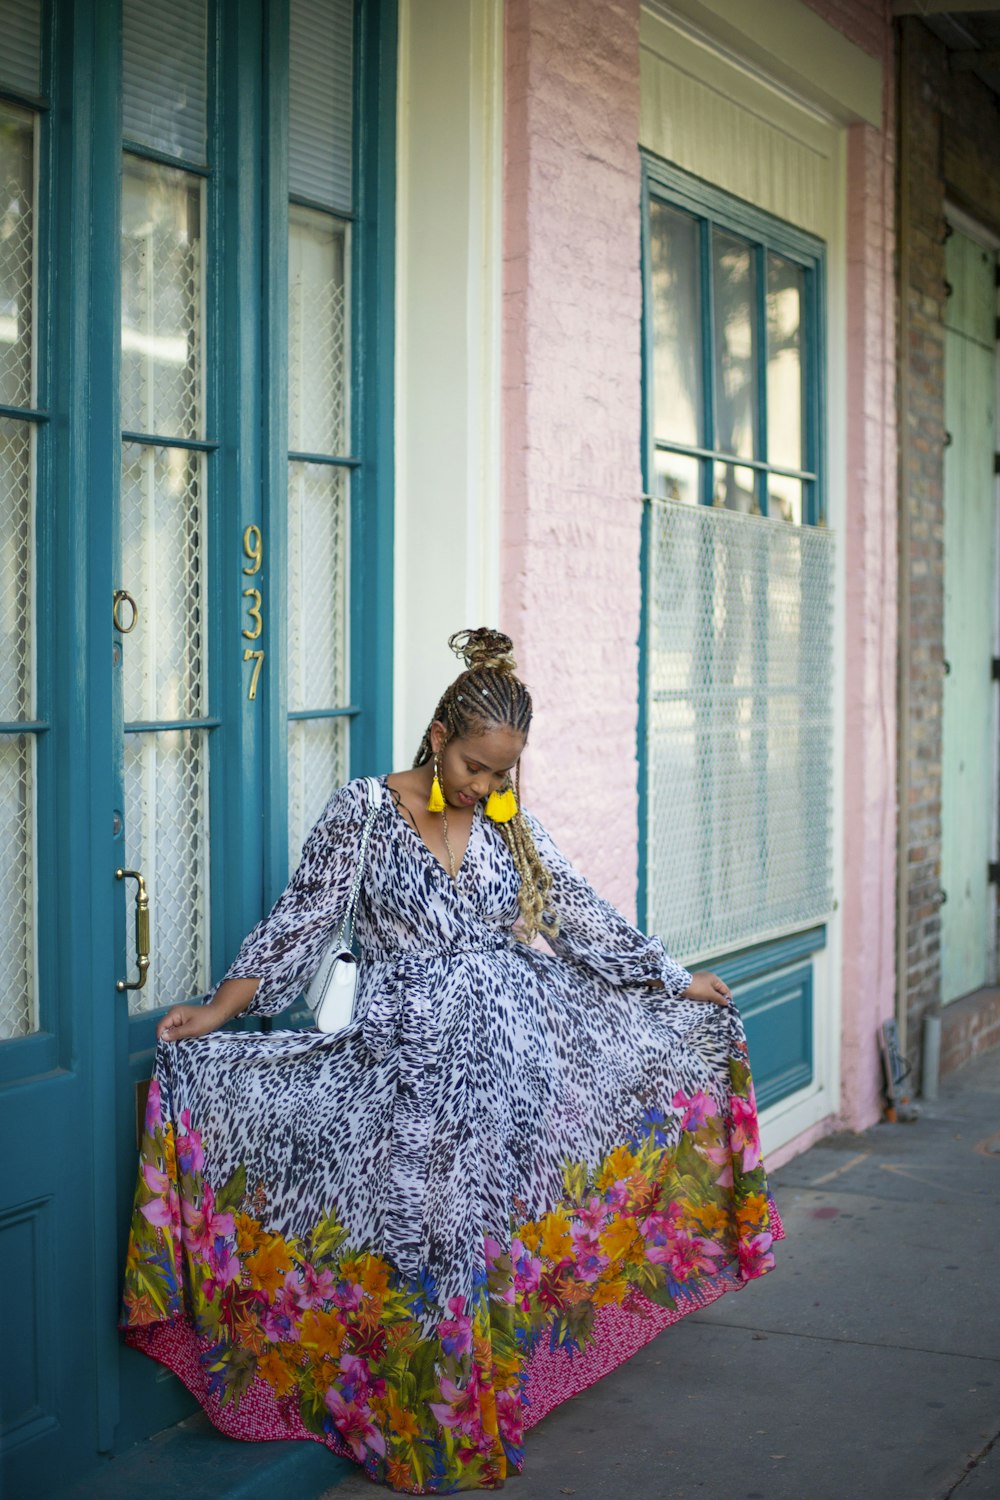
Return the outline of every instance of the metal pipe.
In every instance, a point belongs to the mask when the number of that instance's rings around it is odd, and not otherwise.
[[[897,871],[896,1018],[899,1050],[907,1054],[909,869],[908,854],[911,733],[910,566],[910,511],[908,487],[909,439],[908,435],[909,375],[910,185],[910,106],[911,28],[915,23],[908,17],[899,22],[899,55],[896,121],[898,174],[897,217],[896,225],[899,279],[897,453],[898,475],[898,675],[897,782],[898,790],[897,833]]]
[[[932,1012],[924,1016],[921,1079],[921,1094],[924,1099],[932,1101],[938,1099],[938,1091],[940,1068],[941,1014]]]

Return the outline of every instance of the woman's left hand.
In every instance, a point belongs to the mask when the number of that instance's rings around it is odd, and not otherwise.
[[[708,971],[693,973],[691,985],[683,992],[682,998],[714,1003],[726,1007],[732,999],[732,994],[728,986],[716,975]]]

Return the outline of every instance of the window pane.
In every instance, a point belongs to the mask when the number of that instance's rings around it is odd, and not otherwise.
[[[7,405],[30,406],[32,398],[34,115],[0,102],[0,401]]]
[[[769,499],[768,504],[768,515],[774,518],[801,526],[803,518],[803,485],[801,481],[788,479],[782,476],[771,474],[768,478]]]
[[[152,962],[145,987],[129,993],[129,1011],[133,1014],[189,999],[209,988],[208,730],[127,733],[124,764],[126,865],[143,871],[150,900]]]
[[[205,0],[124,0],[122,13],[123,77],[123,137],[183,159],[200,163],[206,160],[207,37]]]
[[[712,233],[713,305],[715,324],[715,356],[716,450],[739,457],[756,457],[756,436],[758,409],[754,315],[755,297],[755,264],[752,248],[747,242],[714,228]]]
[[[2,45],[0,49],[0,84],[15,91],[37,95],[40,91],[40,0],[4,0],[2,24]]]
[[[347,450],[349,371],[347,260],[347,227],[325,214],[292,206],[289,211],[289,447],[294,451],[344,456]]]
[[[289,113],[289,184],[291,192],[321,205],[347,213],[352,210],[353,22],[353,0],[290,0]]]
[[[305,839],[331,795],[348,778],[348,719],[339,717],[308,720],[292,720],[288,727],[288,848],[289,870],[293,871],[297,866]]]
[[[655,438],[696,446],[702,444],[703,412],[699,257],[698,253],[699,225],[696,219],[653,201],[650,206],[651,288],[652,293],[654,413]]]
[[[122,639],[125,721],[189,719],[207,713],[207,642],[204,571],[207,557],[203,475],[204,455],[179,448],[141,446],[129,443],[124,446],[121,491],[122,586],[135,598],[138,612],[136,627]]]
[[[38,1030],[36,975],[35,866],[35,738],[33,734],[0,734],[0,1040]],[[0,719],[31,719],[35,713],[33,643],[34,603],[34,483],[31,430],[27,424],[0,418],[0,493],[6,502],[0,511]]]
[[[756,470],[743,466],[717,462],[714,467],[713,504],[717,506],[745,513],[758,513],[760,509],[756,494],[757,476]]]
[[[653,494],[658,497],[697,505],[700,500],[702,462],[697,459],[658,449],[654,456]]]
[[[202,272],[201,207],[203,184],[200,177],[124,156],[122,192],[122,255],[121,388],[122,426],[127,430],[173,437],[203,437]]]
[[[788,468],[803,468],[802,395],[802,314],[804,275],[803,269],[781,256],[769,252],[767,259],[768,271],[767,302],[767,392],[768,462]]]
[[[344,470],[334,466],[296,462],[289,465],[288,514],[288,707],[293,711],[344,706],[347,675],[347,568],[348,546],[347,477]]]

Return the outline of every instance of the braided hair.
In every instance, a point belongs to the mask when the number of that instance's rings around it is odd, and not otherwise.
[[[526,736],[532,718],[532,701],[526,685],[516,676],[512,639],[502,633],[484,627],[455,633],[448,640],[449,647],[465,661],[466,668],[443,692],[431,720],[444,724],[449,742],[453,738],[473,738],[495,728],[508,728]],[[558,921],[548,901],[553,878],[539,857],[529,825],[521,809],[519,758],[513,775],[517,812],[508,822],[498,824],[521,880],[518,898],[522,922],[517,935],[529,943],[541,929],[550,937],[558,933]],[[433,756],[429,724],[412,765],[424,766]]]

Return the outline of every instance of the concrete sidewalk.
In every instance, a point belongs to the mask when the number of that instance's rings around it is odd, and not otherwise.
[[[514,1500],[744,1500],[1000,1500],[1000,1383],[1000,1055],[999,1049],[951,1076],[917,1122],[831,1137],[772,1175],[771,1184],[787,1229],[774,1273],[673,1326],[612,1375],[552,1413],[526,1439],[526,1472],[507,1483]],[[355,1471],[325,1493],[323,1500],[373,1496],[372,1485]]]

